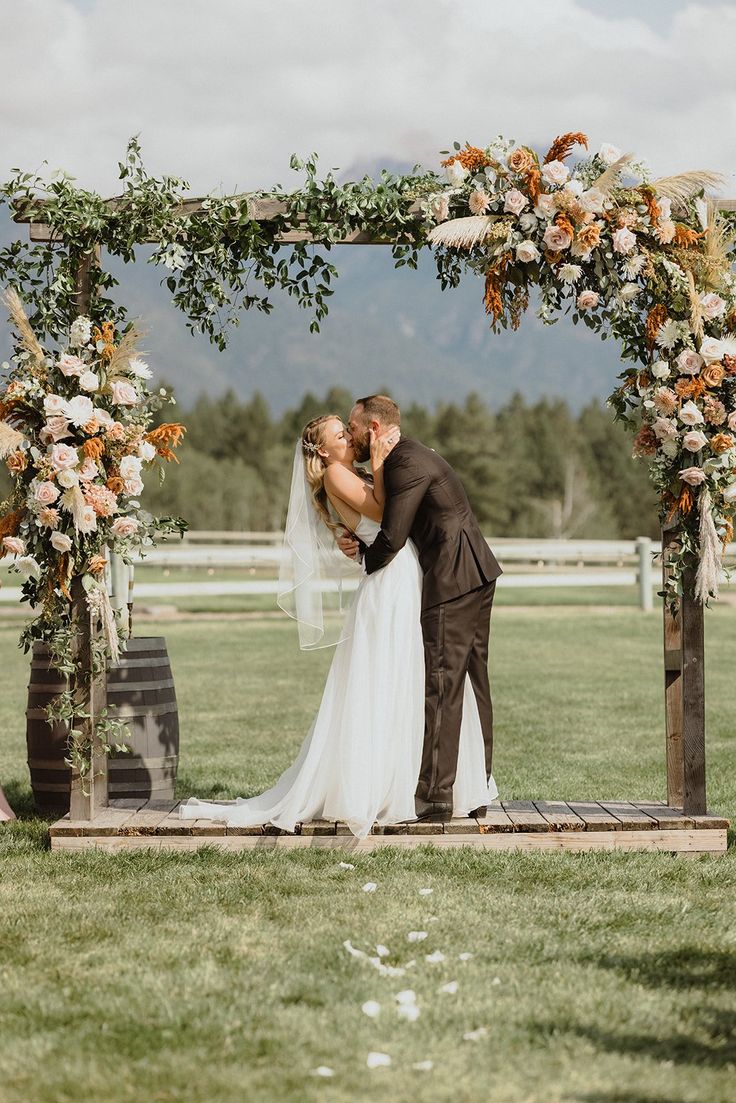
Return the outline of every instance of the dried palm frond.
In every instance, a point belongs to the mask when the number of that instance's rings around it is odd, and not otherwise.
[[[580,145],[587,149],[588,147],[588,136],[581,132],[569,132],[555,138],[551,146],[544,159],[545,164],[555,160],[563,161],[569,154],[575,145]]]
[[[41,366],[44,361],[44,351],[32,329],[21,300],[15,288],[9,287],[4,289],[0,295],[16,328],[21,346],[29,353],[35,366]]]
[[[704,321],[703,310],[699,295],[696,289],[695,280],[692,270],[687,270],[686,274],[688,289],[688,294],[690,305],[690,325],[693,332],[698,339],[702,340],[704,333]]]
[[[487,235],[493,223],[493,216],[482,215],[459,218],[448,221],[434,227],[428,234],[428,240],[435,245],[443,245],[454,248],[469,249],[483,241]]]
[[[124,375],[128,364],[136,352],[139,343],[145,335],[144,331],[137,329],[134,324],[123,336],[119,343],[112,353],[108,368],[108,379]]]
[[[674,206],[679,207],[685,204],[687,200],[701,191],[712,189],[716,190],[724,186],[725,178],[721,173],[704,170],[696,170],[681,173],[661,178],[652,182],[651,187],[658,196],[671,199]]]
[[[23,435],[11,426],[6,421],[0,421],[0,460],[18,447],[23,439]]]
[[[618,183],[619,177],[625,166],[633,157],[632,153],[624,154],[609,166],[599,177],[592,181],[590,187],[607,194]]]
[[[730,250],[736,238],[736,228],[731,228],[721,215],[717,204],[709,199],[707,213],[707,226],[702,240],[701,269],[701,281],[707,290],[717,290],[721,283],[724,275],[730,271]]]
[[[699,497],[699,559],[695,582],[695,597],[703,603],[711,597],[717,598],[719,591],[722,549],[713,518],[711,497],[707,487],[702,487]]]

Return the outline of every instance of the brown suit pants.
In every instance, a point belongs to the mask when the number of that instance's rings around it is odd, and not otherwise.
[[[478,706],[485,748],[486,776],[490,777],[492,766],[493,738],[493,716],[488,670],[488,645],[491,613],[495,590],[495,581],[457,598],[426,609],[421,618],[424,642],[426,689],[425,728],[422,761],[416,795],[423,800],[451,802],[457,767],[465,678],[469,674]]]

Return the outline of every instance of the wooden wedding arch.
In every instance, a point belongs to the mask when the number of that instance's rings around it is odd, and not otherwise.
[[[494,848],[661,849],[691,853],[724,851],[728,821],[706,812],[704,660],[704,607],[694,597],[694,569],[684,576],[683,594],[675,610],[663,602],[663,647],[667,802],[623,801],[507,801],[476,823],[460,822],[435,829],[443,846],[475,843]],[[73,770],[71,813],[51,828],[52,848],[77,849],[95,844],[112,848],[151,845],[189,847],[214,842],[232,849],[261,845],[346,845],[347,832],[338,825],[302,825],[299,835],[279,838],[279,833],[249,829],[232,829],[196,821],[185,827],[177,818],[175,805],[163,808],[109,806],[107,779],[107,755],[95,732],[95,718],[106,705],[106,681],[104,672],[93,678],[88,719],[84,721],[92,746],[92,768],[86,782]],[[75,303],[78,314],[90,313],[92,268],[101,264],[101,250],[99,245],[83,256],[77,267]],[[89,662],[94,632],[80,586],[72,591],[74,622],[81,642],[77,652],[82,662]],[[428,840],[426,823],[400,833],[388,831],[361,841],[364,848],[387,842],[402,845]],[[52,227],[21,211],[15,213],[15,222],[28,224],[32,242],[50,242],[62,248],[67,244]],[[254,221],[269,222],[286,213],[287,205],[281,200],[250,199],[247,213]],[[392,243],[392,239],[360,230],[330,240],[332,244],[372,245]],[[677,528],[662,530],[662,572],[667,576],[668,561],[679,540]],[[322,241],[306,229],[289,229],[273,238],[279,244]],[[206,199],[194,198],[182,202],[178,214],[184,220],[206,209]],[[736,211],[736,200],[719,200],[720,210]],[[420,219],[422,206],[418,200],[408,211]],[[113,211],[119,201],[112,198],[105,203]]]

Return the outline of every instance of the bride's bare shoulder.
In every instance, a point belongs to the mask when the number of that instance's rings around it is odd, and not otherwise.
[[[346,491],[352,489],[354,490],[360,487],[365,487],[366,480],[361,477],[357,472],[346,467],[341,464],[333,464],[326,468],[324,479],[325,486],[328,490],[332,490],[339,494],[341,490]]]

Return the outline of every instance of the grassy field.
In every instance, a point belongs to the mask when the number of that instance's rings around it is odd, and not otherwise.
[[[379,1099],[387,1103],[492,1100],[496,1103],[689,1103],[734,1100],[736,944],[731,913],[736,877],[735,856],[691,860],[665,855],[519,855],[383,851],[350,860],[355,869],[340,868],[340,853],[164,854],[50,856],[43,821],[32,817],[24,758],[23,715],[27,659],[16,650],[17,625],[0,625],[0,781],[24,818],[0,831],[0,1102],[76,1103],[79,1099],[301,1103]],[[600,613],[578,608],[504,609],[494,613],[492,673],[497,720],[496,776],[503,798],[663,798],[661,618],[621,607]],[[168,636],[183,725],[179,794],[221,797],[257,792],[290,762],[318,702],[330,655],[298,653],[292,626],[275,620],[196,618],[141,626],[141,632]],[[707,615],[709,805],[736,817],[731,696],[735,612],[723,607]],[[401,976],[384,976],[342,949],[345,938],[368,952],[383,943]],[[397,1018],[395,995],[413,988],[421,1014],[415,1023]],[[370,1050],[390,1054],[391,1067],[367,1069]],[[366,999],[382,1005],[377,1020],[361,1013]],[[330,1079],[311,1075],[322,1064],[335,1071]],[[427,931],[426,941],[410,943],[408,931]],[[437,991],[448,981],[458,981],[457,994]],[[431,1059],[431,1072],[411,1067]]]

